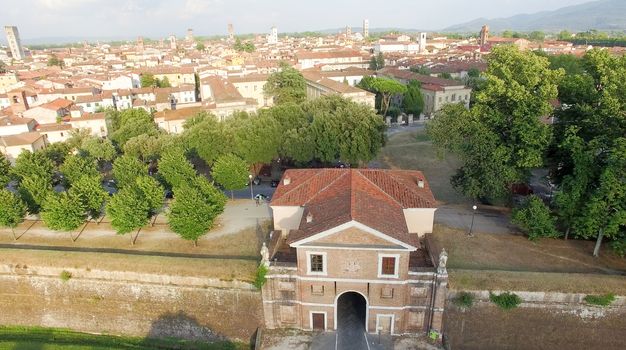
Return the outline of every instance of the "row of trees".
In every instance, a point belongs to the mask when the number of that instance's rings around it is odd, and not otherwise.
[[[529,232],[530,237],[547,236],[574,235],[583,239],[596,238],[598,243],[594,252],[597,256],[602,238],[610,238],[617,249],[626,250],[626,149],[626,94],[626,58],[612,56],[606,50],[592,50],[581,60],[569,56],[546,59],[541,53],[523,52],[511,46],[494,48],[490,56],[485,79],[471,109],[467,110],[460,105],[446,105],[427,127],[435,145],[443,151],[452,151],[461,158],[462,165],[451,180],[455,188],[469,197],[488,202],[509,197],[512,184],[528,181],[532,169],[548,166],[551,170],[551,179],[558,187],[552,209],[533,196],[514,213],[514,220]],[[553,114],[556,118],[554,127],[541,122]],[[560,106],[555,109],[553,104],[558,99]]]
[[[15,228],[26,213],[39,214],[49,228],[61,231],[74,232],[87,220],[97,220],[106,211],[112,226],[119,234],[131,233],[131,243],[135,242],[138,232],[163,208],[164,190],[173,190],[174,198],[167,214],[170,228],[184,238],[195,241],[211,227],[216,216],[223,211],[226,198],[205,176],[197,174],[189,160],[206,163],[211,169],[210,177],[227,190],[236,190],[247,186],[250,165],[260,163],[268,163],[277,158],[288,159],[298,163],[322,162],[333,163],[340,160],[354,164],[364,164],[373,158],[384,143],[384,125],[380,117],[367,107],[335,96],[323,97],[314,101],[298,102],[300,94],[295,94],[280,78],[293,73],[285,71],[276,78],[278,96],[287,96],[274,107],[255,114],[237,113],[226,122],[219,122],[216,117],[207,113],[201,113],[186,122],[184,132],[179,135],[168,134],[158,128],[149,113],[139,109],[106,112],[110,138],[104,139],[91,136],[84,131],[76,132],[67,142],[54,144],[41,151],[21,153],[12,168],[6,159],[0,157],[0,181],[3,189],[12,178],[17,184],[17,193],[2,189],[0,208],[0,225]],[[102,186],[103,174],[110,167],[118,192],[110,197]]]

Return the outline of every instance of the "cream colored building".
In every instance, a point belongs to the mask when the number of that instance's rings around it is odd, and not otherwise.
[[[46,147],[46,140],[44,136],[38,132],[29,132],[7,136],[0,136],[0,150],[13,165],[19,155],[24,151],[34,152]]]
[[[13,89],[15,85],[19,82],[19,79],[16,73],[12,73],[6,72],[8,73],[0,74],[0,94],[3,94]]]
[[[375,107],[375,95],[372,93],[356,87],[327,78],[323,77],[318,73],[304,71],[303,75],[306,81],[306,93],[308,99],[314,99],[322,96],[335,94],[358,103],[364,104],[373,108]]]
[[[244,98],[256,99],[258,107],[271,107],[273,104],[273,97],[265,95],[263,89],[268,79],[268,75],[262,74],[254,74],[241,77],[230,77],[227,79],[237,90]]]

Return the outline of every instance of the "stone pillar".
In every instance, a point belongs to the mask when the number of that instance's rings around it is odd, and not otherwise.
[[[391,126],[391,117],[388,116],[384,119],[386,119],[386,124],[387,126]]]
[[[428,338],[434,339],[441,343],[443,336],[443,317],[447,295],[447,289],[448,275],[441,274],[437,273],[435,276],[435,282],[433,285],[434,289],[430,319]]]
[[[411,125],[413,124],[414,115],[413,114],[409,114],[408,117],[408,124]]]
[[[402,125],[403,123],[403,117],[402,115],[398,115],[397,119],[397,123],[398,125]]]

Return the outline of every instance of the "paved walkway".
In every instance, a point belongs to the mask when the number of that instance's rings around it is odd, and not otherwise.
[[[511,224],[508,216],[500,211],[489,207],[483,207],[479,206],[475,213],[473,227],[473,232],[493,233],[500,233],[513,234],[518,232],[514,225]],[[435,214],[435,223],[442,224],[450,227],[468,231],[472,225],[472,210],[471,206],[466,208],[459,205],[445,205],[438,208]]]

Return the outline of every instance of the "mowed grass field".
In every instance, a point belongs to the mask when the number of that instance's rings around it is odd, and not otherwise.
[[[98,335],[81,333],[63,329],[32,327],[14,327],[0,326],[0,350],[95,350],[124,349],[141,350],[164,349],[195,349],[218,350],[236,350],[251,349],[248,345],[242,343],[224,342],[209,343],[171,339],[155,339],[131,337],[123,337],[108,335]]]
[[[374,163],[380,164],[383,168],[420,170],[424,173],[427,179],[435,197],[441,204],[460,204],[471,203],[468,199],[456,192],[452,187],[450,183],[450,179],[460,165],[459,160],[452,154],[439,155],[433,146],[425,130],[421,129],[417,130],[413,130],[398,132],[389,136],[386,146],[382,148]]]

